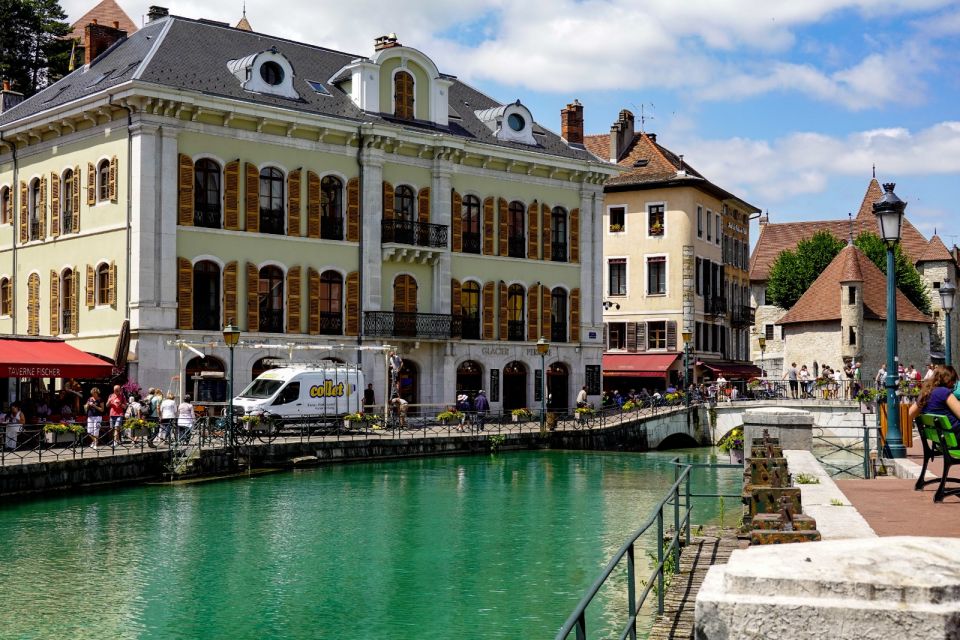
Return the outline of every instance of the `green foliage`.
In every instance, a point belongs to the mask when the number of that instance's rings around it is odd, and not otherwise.
[[[491,453],[496,454],[505,441],[505,436],[502,434],[495,434],[488,437]]]
[[[820,479],[813,475],[803,473],[799,473],[794,476],[795,484],[820,484]]]
[[[43,426],[43,432],[58,433],[68,433],[81,434],[85,433],[85,425],[74,423],[48,423]]]
[[[0,0],[0,22],[5,26],[0,32],[0,75],[11,80],[14,89],[22,92],[28,97],[62,77],[67,71],[72,44],[71,40],[62,38],[70,32],[70,27],[66,20],[66,13],[56,0]]]
[[[744,433],[742,425],[734,428],[723,437],[717,444],[718,449],[722,452],[727,453],[732,450],[744,450]]]
[[[912,262],[902,250],[902,245],[897,244],[894,251],[896,280],[898,287],[911,302],[921,311],[930,314],[931,306],[929,292],[922,278]],[[886,275],[886,248],[879,235],[869,232],[864,232],[857,236],[854,242],[881,271]]]
[[[456,410],[450,411],[444,411],[438,414],[436,418],[439,422],[445,422],[459,421],[463,417],[463,413]]]
[[[836,498],[832,498],[829,503],[833,506],[844,506],[844,504],[841,500]]]
[[[845,244],[828,231],[819,231],[810,238],[799,241],[795,250],[783,250],[771,266],[766,295],[768,303],[784,309],[790,309],[843,248]]]

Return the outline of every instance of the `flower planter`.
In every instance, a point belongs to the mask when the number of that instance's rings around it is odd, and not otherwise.
[[[144,427],[138,427],[140,428],[125,429],[127,439],[140,438],[144,438],[149,437],[151,429]]]
[[[75,442],[77,438],[77,434],[73,432],[57,432],[47,431],[43,433],[46,444],[71,444]]]
[[[859,404],[860,408],[860,412],[863,414],[872,414],[876,412],[876,402],[865,402],[861,401]]]
[[[732,464],[742,464],[744,461],[744,449],[730,449],[728,452],[731,465]]]

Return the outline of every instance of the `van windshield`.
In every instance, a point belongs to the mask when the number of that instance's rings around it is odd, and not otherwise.
[[[240,394],[240,398],[265,399],[271,397],[279,388],[284,382],[280,380],[276,380],[256,379]]]

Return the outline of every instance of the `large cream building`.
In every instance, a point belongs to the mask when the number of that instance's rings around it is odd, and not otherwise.
[[[235,355],[235,380],[241,387],[273,360],[315,360],[323,357],[361,363],[381,402],[386,380],[383,354],[361,347],[395,344],[404,360],[400,390],[413,403],[450,403],[458,391],[486,390],[495,409],[539,405],[537,339],[549,339],[548,384],[555,404],[566,404],[585,381],[598,388],[602,349],[601,260],[602,182],[619,171],[541,126],[521,100],[502,104],[437,69],[430,57],[389,37],[379,38],[369,56],[337,52],[207,21],[179,18],[153,7],[148,23],[132,35],[98,24],[87,25],[86,63],[67,77],[0,116],[0,291],[0,333],[62,337],[83,351],[111,356],[125,320],[129,322],[130,377],[144,386],[174,387],[178,375],[204,399],[223,399],[227,354],[219,331],[231,319],[244,333]],[[202,343],[203,359],[188,353],[183,371],[172,341]],[[328,352],[294,351],[302,345],[328,346]]]

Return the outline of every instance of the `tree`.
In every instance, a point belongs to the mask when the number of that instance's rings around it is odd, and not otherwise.
[[[771,266],[766,295],[767,302],[784,309],[790,309],[842,249],[846,245],[828,231],[819,231],[809,238],[799,241],[795,250],[785,250],[779,254]]]
[[[0,76],[11,81],[15,90],[23,92],[28,97],[62,77],[67,70],[72,42],[64,38],[70,31],[70,27],[65,21],[66,15],[57,0],[0,0],[0,23],[4,26],[0,33]]]
[[[928,288],[911,260],[902,250],[902,245],[897,244],[894,251],[895,263],[895,274],[897,286],[911,302],[921,311],[927,314],[931,313],[931,303]],[[862,232],[855,240],[855,245],[865,253],[870,259],[886,275],[887,268],[886,247],[882,239],[876,234],[869,232]]]

